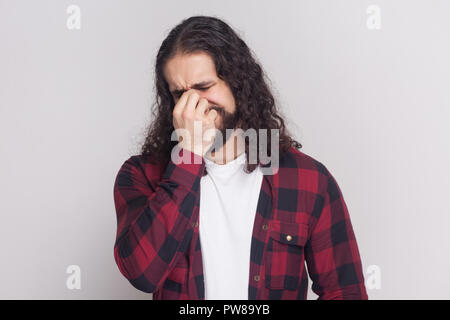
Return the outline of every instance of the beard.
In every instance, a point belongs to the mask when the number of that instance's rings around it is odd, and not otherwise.
[[[217,111],[221,118],[221,122],[220,127],[216,128],[219,132],[217,132],[213,143],[208,152],[214,152],[222,147],[227,142],[231,135],[233,131],[229,130],[229,134],[227,136],[227,129],[231,129],[235,130],[239,120],[239,116],[236,110],[232,113],[228,112],[222,108],[215,106],[209,108]]]

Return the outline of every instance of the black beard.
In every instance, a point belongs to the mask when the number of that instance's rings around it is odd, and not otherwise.
[[[216,110],[221,117],[222,121],[221,122],[221,126],[215,130],[219,130],[216,134],[216,136],[214,141],[208,152],[214,152],[219,149],[227,142],[236,126],[239,120],[239,116],[236,110],[232,113],[228,112],[222,108],[217,107],[213,105],[210,109]],[[226,129],[234,129],[230,131],[227,136]],[[220,137],[219,132],[222,134]]]

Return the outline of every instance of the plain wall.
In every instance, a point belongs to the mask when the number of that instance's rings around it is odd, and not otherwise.
[[[151,299],[151,295],[136,291],[120,273],[112,257],[116,228],[116,218],[113,200],[113,183],[119,167],[130,155],[137,154],[150,118],[150,107],[153,100],[153,65],[158,48],[170,29],[187,17],[198,14],[213,15],[225,20],[239,33],[253,51],[270,79],[275,96],[291,130],[303,145],[302,151],[322,162],[336,178],[348,207],[366,275],[370,265],[377,265],[381,272],[381,289],[368,289],[369,299],[450,299],[450,237],[448,231],[450,223],[450,153],[449,149],[450,89],[449,1],[284,0],[280,1],[99,1],[16,1],[0,0],[0,210],[1,214],[0,299]],[[69,30],[66,26],[68,5],[77,4],[81,10],[81,30]],[[78,265],[81,269],[81,290],[69,290],[66,286],[68,265]],[[381,10],[381,29],[369,30],[367,7],[377,5]],[[317,298],[312,292],[308,299]]]

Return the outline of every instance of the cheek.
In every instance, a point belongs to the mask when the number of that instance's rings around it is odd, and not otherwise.
[[[235,108],[235,105],[233,96],[230,91],[226,88],[221,88],[212,92],[211,93],[211,101],[216,103],[225,108],[225,110],[229,112],[233,112]]]
[[[224,93],[224,97],[223,97],[226,102],[227,111],[231,113],[235,111],[235,101],[231,91],[227,88]]]

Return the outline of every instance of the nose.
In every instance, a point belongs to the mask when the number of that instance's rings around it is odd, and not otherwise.
[[[207,98],[207,94],[204,92],[200,90],[195,90],[194,88],[194,90],[199,96],[199,100],[203,98],[204,98],[209,101]]]
[[[199,95],[199,100],[203,98],[207,100],[208,101],[208,105],[207,109],[217,107],[209,98],[208,100],[208,94],[204,92],[201,90],[195,90],[194,88],[195,92]]]
[[[205,98],[208,102],[208,108],[216,106],[216,105],[207,98],[208,94],[202,91],[203,90],[195,89],[191,89],[199,95],[199,100],[203,98]],[[174,99],[175,104],[179,101],[180,97],[181,96],[179,96]]]

